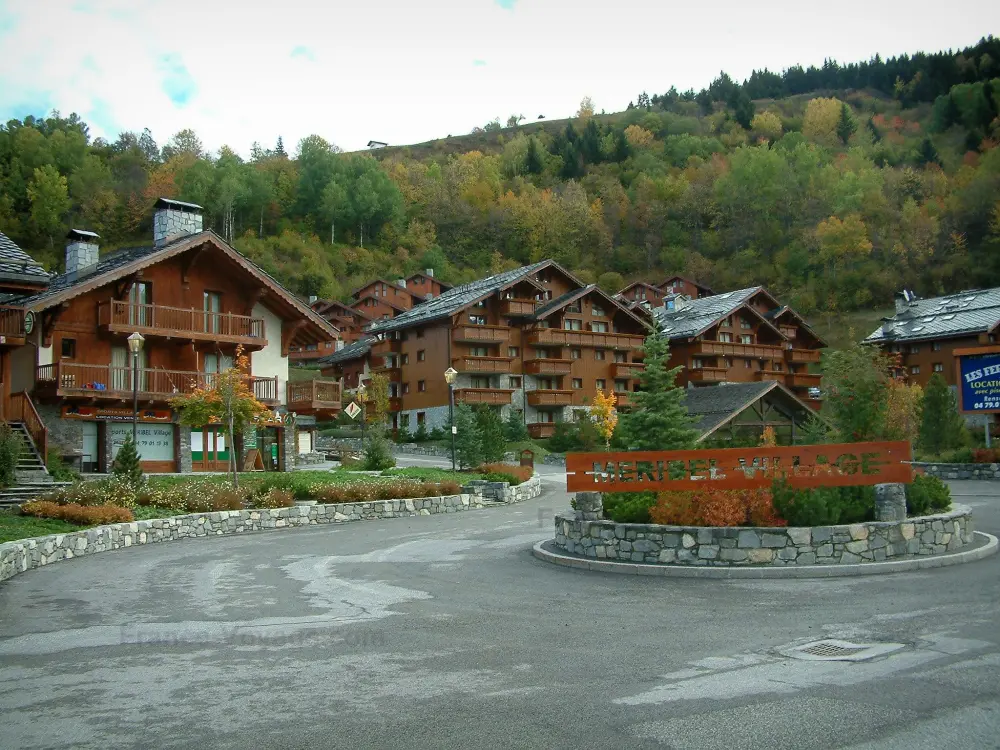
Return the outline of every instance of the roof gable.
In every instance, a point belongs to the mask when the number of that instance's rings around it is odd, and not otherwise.
[[[731,383],[685,389],[685,404],[690,415],[695,418],[695,427],[703,433],[697,440],[702,441],[762,398],[767,398],[780,404],[786,413],[812,417],[816,413],[783,385],[775,380],[761,382]]]
[[[33,286],[44,286],[50,282],[51,276],[39,263],[4,234],[0,231],[0,284],[5,280]]]
[[[882,325],[866,337],[865,343],[886,343],[976,335],[993,331],[1000,323],[1000,287],[981,290],[967,291],[941,297],[913,300],[900,312],[884,320]]]
[[[595,283],[579,289],[573,290],[552,300],[537,308],[533,316],[534,320],[541,320],[553,313],[576,301],[591,295],[597,296],[608,303],[612,311],[627,315],[644,328],[647,324],[625,305],[599,288]]]

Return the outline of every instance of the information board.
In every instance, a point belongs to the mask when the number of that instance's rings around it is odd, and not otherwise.
[[[963,354],[958,356],[959,374],[960,407],[963,412],[976,413],[991,413],[1000,412],[1000,352],[991,351],[986,353],[976,354]]]
[[[137,448],[141,459],[145,461],[174,461],[174,425],[144,424],[140,422],[137,433]],[[112,442],[112,458],[116,455],[121,446],[132,431],[132,425],[113,423],[109,425]]]

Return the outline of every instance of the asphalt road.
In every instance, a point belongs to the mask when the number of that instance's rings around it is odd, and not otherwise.
[[[964,566],[878,577],[781,581],[660,579],[589,573],[552,566],[530,557],[532,543],[551,536],[552,514],[568,504],[559,472],[542,466],[547,493],[525,504],[473,512],[171,543],[107,553],[29,572],[0,585],[0,748],[675,748],[679,749],[1000,748],[1000,556]],[[863,663],[797,661],[777,654],[781,646],[823,637],[906,645],[892,655]],[[959,501],[975,505],[979,529],[1000,533],[1000,486],[973,482],[954,485]]]

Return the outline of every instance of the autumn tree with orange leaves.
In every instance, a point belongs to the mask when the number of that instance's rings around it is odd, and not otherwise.
[[[610,391],[606,394],[598,388],[589,408],[589,415],[597,431],[604,440],[606,449],[610,449],[610,441],[618,421],[618,417],[616,409],[617,398],[614,393]]]

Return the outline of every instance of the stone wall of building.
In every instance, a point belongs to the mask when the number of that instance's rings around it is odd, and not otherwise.
[[[557,515],[555,521],[555,545],[570,553],[593,558],[628,562],[698,566],[736,566],[759,565],[777,566],[868,563],[909,556],[937,555],[963,548],[973,541],[973,526],[970,508],[956,504],[950,512],[892,522],[870,522],[848,525],[802,528],[690,527],[621,523],[605,520],[585,520],[582,510],[573,515]]]
[[[421,516],[458,512],[485,507],[489,503],[515,503],[537,496],[541,490],[540,480],[536,477],[516,487],[503,486],[477,487],[466,493],[452,496],[354,503],[298,505],[290,508],[241,510],[189,514],[161,519],[107,525],[71,533],[46,536],[0,544],[0,581],[29,570],[63,560],[139,545],[210,536],[216,536],[322,524],[336,524],[356,521]]]
[[[1000,463],[969,464],[939,463],[914,462],[912,466],[928,475],[937,477],[943,480],[995,480],[1000,479]]]

